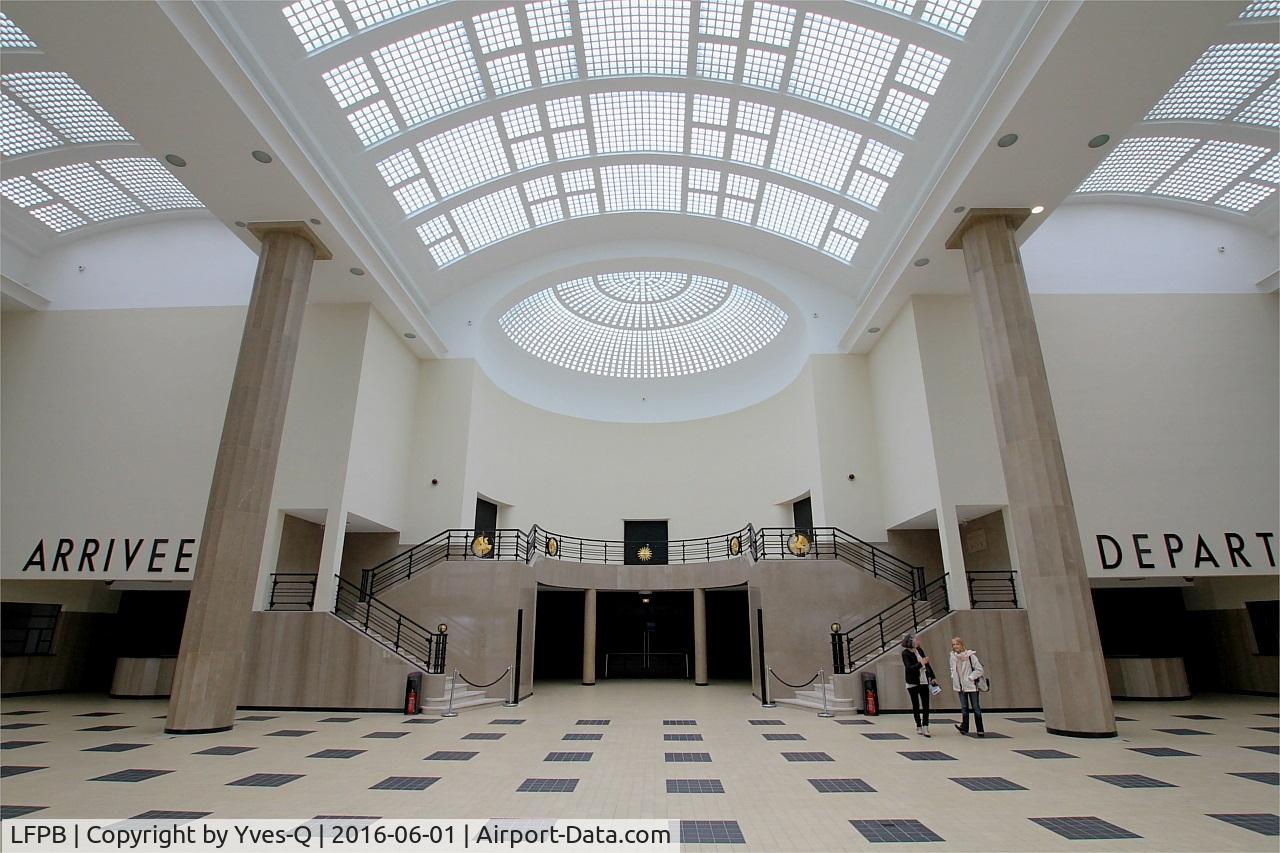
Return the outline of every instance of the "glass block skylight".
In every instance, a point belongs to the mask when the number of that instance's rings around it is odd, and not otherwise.
[[[665,271],[630,271],[592,275],[567,281],[538,292],[517,303],[500,318],[500,326],[513,342],[533,355],[558,366],[593,375],[620,378],[665,378],[702,373],[734,363],[762,349],[780,333],[789,318],[784,310],[752,290],[712,277]]]
[[[37,49],[37,44],[4,13],[0,11],[0,49]]]
[[[776,3],[711,0],[694,5],[690,0],[544,0],[501,7],[466,17],[467,4],[458,4],[458,18],[364,53],[324,72],[325,82],[366,148],[466,106],[504,95],[572,81],[627,76],[693,77],[737,83],[813,101],[911,137],[916,133],[951,64],[949,57],[835,16]],[[365,15],[372,4],[355,0],[299,0],[283,7],[284,17],[310,53],[397,15],[426,6],[431,2],[379,4],[379,15]],[[962,38],[979,9],[977,0],[897,1],[874,4]]]
[[[1280,16],[1280,0],[1252,0],[1241,13],[1240,19],[1246,20]]]
[[[19,72],[0,74],[0,98],[3,102],[0,117],[0,154],[10,157],[69,144],[132,141],[132,137],[116,120],[67,74],[60,72]]]
[[[1274,115],[1254,109],[1259,100],[1268,98],[1266,86],[1280,69],[1280,43],[1227,43],[1211,46],[1148,113],[1144,120],[1199,120],[1212,121],[1230,119],[1241,122],[1279,126]],[[1273,92],[1269,99],[1276,100]]]

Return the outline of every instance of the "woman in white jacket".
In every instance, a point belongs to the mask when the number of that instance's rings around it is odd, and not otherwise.
[[[985,737],[977,681],[986,674],[975,652],[967,649],[963,641],[958,636],[952,639],[952,650],[949,657],[950,671],[953,689],[957,692],[962,713],[962,722],[955,727],[962,734],[968,735],[969,730],[969,716],[971,708],[974,715],[977,737]]]

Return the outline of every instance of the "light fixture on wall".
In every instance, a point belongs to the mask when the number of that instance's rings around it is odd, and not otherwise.
[[[250,155],[258,162],[264,164],[270,164],[273,160],[272,156],[266,152],[261,150],[253,150]]]
[[[852,482],[856,480],[856,475],[852,473],[851,473],[849,474],[848,475],[848,480]]]
[[[186,167],[187,161],[179,155],[173,154],[168,154],[164,156],[166,162],[175,167],[180,168]]]
[[[1018,134],[1014,133],[1007,133],[999,138],[996,143],[999,148],[1009,148],[1018,142],[1019,138]]]
[[[1043,213],[1046,208],[1042,205],[1036,205],[1031,208],[1031,214],[1036,215]]]
[[[872,326],[867,329],[868,334],[876,334],[880,332],[881,328],[877,326]]]

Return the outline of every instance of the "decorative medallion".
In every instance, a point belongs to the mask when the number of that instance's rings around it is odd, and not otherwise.
[[[790,538],[788,542],[788,548],[791,553],[799,558],[807,555],[810,549],[811,545],[809,538],[804,533],[796,532]]]
[[[446,634],[448,629],[447,623],[440,623],[437,627],[437,632],[440,634]]]
[[[642,562],[647,563],[653,558],[653,551],[648,544],[641,546],[637,552],[637,558]]]
[[[732,536],[728,543],[728,551],[731,556],[738,556],[741,552],[741,540],[739,536]]]
[[[545,543],[545,552],[548,556],[555,557],[558,553],[558,540],[553,537],[547,537]]]
[[[489,536],[481,534],[475,537],[471,544],[471,551],[476,557],[483,558],[489,555],[493,549],[493,543]]]

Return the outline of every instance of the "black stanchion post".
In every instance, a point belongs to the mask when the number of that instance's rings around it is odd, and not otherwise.
[[[760,683],[760,694],[762,707],[769,708],[777,706],[769,700],[768,670],[767,670],[764,641],[763,610],[757,607],[757,625]]]
[[[514,667],[511,699],[509,707],[518,706],[521,674],[523,627],[523,609],[517,609],[517,624]]]

